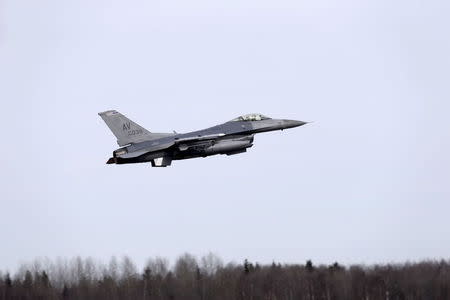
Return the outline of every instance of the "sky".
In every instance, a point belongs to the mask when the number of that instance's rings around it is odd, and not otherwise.
[[[449,258],[450,248],[450,80],[450,1],[331,0],[275,1],[264,0],[74,1],[40,1],[0,0],[0,98],[3,133],[0,148],[0,269],[14,270],[20,263],[38,257],[92,257],[106,261],[112,256],[128,255],[141,267],[148,257],[163,256],[172,260],[185,251],[200,256],[212,250],[226,261],[304,263],[308,258],[317,263],[367,264]],[[176,161],[169,168],[151,168],[150,164],[110,165],[104,164],[116,147],[115,138],[96,113],[114,108],[153,132],[187,132],[215,125],[247,113],[261,113],[275,118],[294,119],[314,122],[295,129],[256,135],[254,146],[245,154]]]

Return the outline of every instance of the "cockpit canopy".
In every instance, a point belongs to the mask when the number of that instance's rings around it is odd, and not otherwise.
[[[254,114],[249,114],[238,117],[230,121],[230,122],[247,121],[259,121],[263,120],[272,119],[268,117],[261,114],[256,114],[256,113]]]

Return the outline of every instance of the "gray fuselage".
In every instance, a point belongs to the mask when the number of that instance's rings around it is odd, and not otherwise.
[[[113,152],[113,156],[107,163],[123,164],[128,163],[151,162],[153,166],[169,166],[172,160],[177,160],[221,154],[231,155],[246,152],[247,148],[252,147],[253,143],[254,134],[258,133],[291,128],[306,124],[306,122],[291,120],[286,120],[265,118],[258,120],[240,120],[236,119],[225,123],[201,130],[187,133],[179,133],[167,134],[161,137],[134,143],[118,149]]]

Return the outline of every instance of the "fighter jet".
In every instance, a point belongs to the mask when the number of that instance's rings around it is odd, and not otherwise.
[[[301,126],[307,123],[302,121],[278,119],[273,119],[260,114],[249,114],[238,117],[225,123],[201,130],[187,133],[152,133],[115,110],[98,113],[115,136],[118,144],[121,148],[113,151],[113,155],[106,164],[121,164],[150,162],[153,167],[166,167],[171,165],[172,160],[177,160],[209,156],[218,154],[233,155],[246,152],[248,148],[253,146],[254,135],[258,133],[286,129]]]

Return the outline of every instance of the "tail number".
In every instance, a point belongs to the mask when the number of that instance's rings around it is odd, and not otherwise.
[[[141,129],[135,129],[137,130],[132,130],[128,131],[128,135],[138,135],[143,134],[143,130]]]
[[[143,134],[143,130],[141,129],[139,129],[131,130],[131,123],[129,122],[125,122],[127,123],[123,123],[123,131],[127,131],[128,136],[137,135]]]

